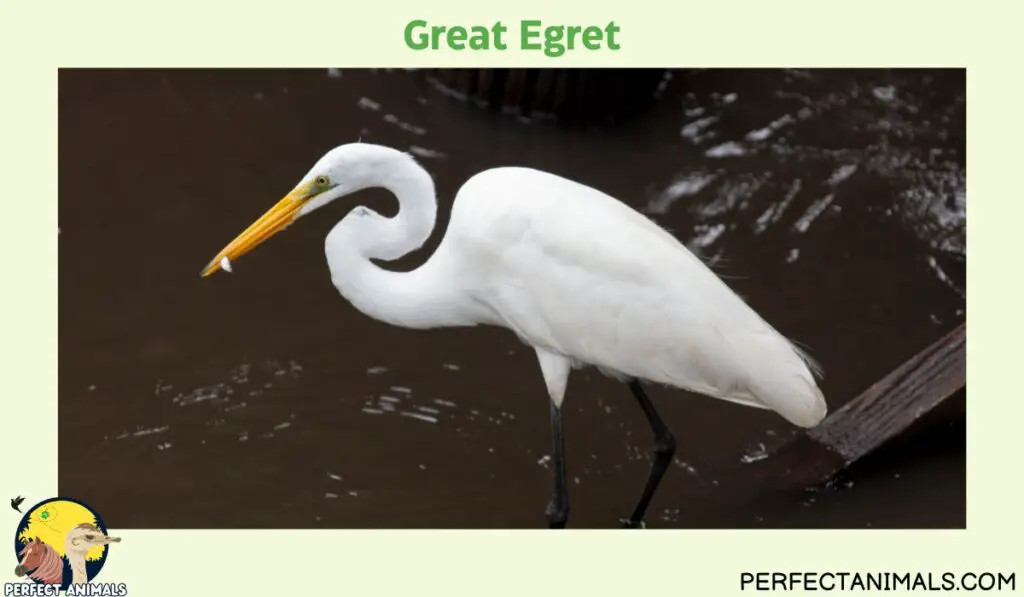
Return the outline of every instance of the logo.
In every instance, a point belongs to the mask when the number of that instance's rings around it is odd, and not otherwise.
[[[109,555],[111,545],[120,542],[121,538],[110,535],[104,522],[97,512],[83,502],[68,497],[57,497],[42,501],[27,510],[17,527],[14,539],[14,549],[16,560],[13,574],[21,579],[5,582],[4,597],[39,596],[57,596],[63,594],[69,596],[127,596],[124,583],[104,583],[96,581]],[[22,498],[16,498],[17,504],[12,499],[12,507],[19,511]]]

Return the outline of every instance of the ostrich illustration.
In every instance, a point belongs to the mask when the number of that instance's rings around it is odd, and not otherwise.
[[[120,538],[107,535],[96,526],[85,522],[76,526],[67,533],[65,543],[65,553],[72,571],[72,577],[71,584],[84,584],[88,582],[86,566],[86,556],[88,551],[93,548],[115,542],[120,542]]]
[[[33,538],[18,553],[21,559],[15,569],[15,574],[20,577],[25,576],[40,583],[62,585],[64,579],[63,560],[54,548],[38,538]],[[86,566],[86,555],[90,549],[111,543],[120,541],[120,537],[111,537],[92,524],[78,524],[67,533],[65,541],[65,554],[72,572],[71,584],[85,584],[89,581]]]

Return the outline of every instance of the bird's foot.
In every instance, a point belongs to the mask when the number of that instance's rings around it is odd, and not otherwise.
[[[646,524],[642,520],[636,521],[627,518],[618,519],[622,528],[637,529],[646,529]]]

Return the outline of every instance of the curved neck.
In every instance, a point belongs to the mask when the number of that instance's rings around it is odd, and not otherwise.
[[[341,294],[359,310],[370,317],[396,326],[419,329],[456,325],[469,325],[473,323],[466,315],[465,300],[451,284],[450,277],[445,275],[447,261],[439,250],[420,268],[408,273],[388,271],[377,266],[371,260],[395,260],[422,247],[435,227],[437,207],[434,185],[430,175],[409,156],[397,152],[387,168],[379,169],[377,178],[366,183],[365,187],[382,187],[394,194],[400,204],[396,217],[388,218],[362,207],[356,208],[332,229],[327,238],[325,250],[333,282]]]
[[[359,252],[367,259],[395,260],[422,247],[429,238],[436,224],[437,203],[433,181],[428,172],[421,167],[409,156],[400,153],[395,160],[395,167],[388,170],[388,174],[375,185],[390,191],[399,201],[399,212],[392,218],[386,218],[374,213],[375,228],[369,228],[360,235],[368,239]]]

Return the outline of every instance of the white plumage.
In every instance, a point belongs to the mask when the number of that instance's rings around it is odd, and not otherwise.
[[[816,365],[758,315],[716,275],[672,235],[630,207],[595,189],[542,171],[517,167],[490,168],[468,179],[456,196],[447,232],[435,253],[419,268],[407,274],[380,269],[370,259],[393,260],[422,246],[435,226],[436,202],[432,177],[409,155],[386,147],[359,143],[339,146],[326,154],[288,196],[220,253],[203,272],[213,273],[220,258],[236,258],[294,220],[337,198],[368,187],[385,187],[397,196],[401,209],[390,219],[362,207],[355,208],[328,234],[325,250],[333,282],[344,297],[365,314],[393,325],[414,328],[487,324],[507,327],[536,350],[556,417],[561,407],[571,366],[592,365],[623,381],[648,380],[755,407],[772,409],[794,424],[809,428],[822,420],[828,409],[815,380]],[[660,420],[651,420],[657,438]],[[554,432],[560,436],[560,417]]]
[[[437,256],[479,283],[471,293],[495,312],[493,323],[507,326],[533,347],[573,359],[575,365],[592,364],[617,377],[654,381],[753,406],[771,408],[796,425],[813,426],[823,418],[826,408],[805,356],[744,303],[725,283],[673,236],[631,208],[601,192],[547,173],[523,168],[501,168],[484,171],[468,181],[457,196],[450,226]]]

